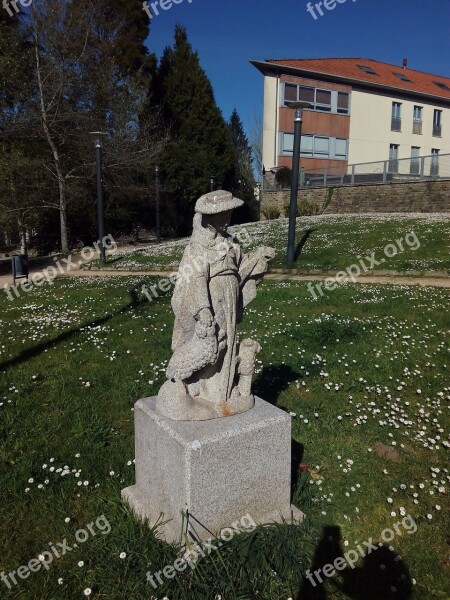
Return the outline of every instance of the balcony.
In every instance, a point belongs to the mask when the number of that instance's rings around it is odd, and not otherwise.
[[[390,159],[388,163],[388,172],[391,173],[397,173],[399,169],[399,159]]]
[[[433,157],[431,162],[430,169],[430,176],[433,177],[438,177],[439,175],[439,165],[438,160]]]
[[[413,124],[413,134],[422,134],[422,121],[414,121]]]
[[[419,175],[420,173],[420,159],[414,158],[412,160],[411,158],[410,169],[410,174],[413,175]]]
[[[400,132],[401,130],[401,118],[393,117],[392,116],[391,123],[391,130]]]

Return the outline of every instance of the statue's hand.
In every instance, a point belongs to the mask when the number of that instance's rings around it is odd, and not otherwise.
[[[267,272],[270,260],[274,258],[276,253],[275,249],[267,246],[258,247],[256,256],[258,261],[258,268],[263,272]]]
[[[264,258],[269,261],[273,259],[274,258],[276,254],[276,250],[274,248],[266,246],[262,246],[264,247],[261,247],[261,253]]]

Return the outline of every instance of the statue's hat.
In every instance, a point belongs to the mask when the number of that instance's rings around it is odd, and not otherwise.
[[[244,201],[237,198],[233,197],[232,193],[222,190],[210,192],[200,197],[196,203],[195,210],[198,213],[209,215],[216,214],[235,209],[243,205]]]

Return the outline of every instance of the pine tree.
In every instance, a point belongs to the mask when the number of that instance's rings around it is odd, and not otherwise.
[[[149,104],[149,110],[155,106],[160,108],[165,126],[169,128],[174,142],[164,155],[161,167],[166,186],[166,205],[172,206],[172,213],[165,217],[172,220],[175,228],[180,234],[188,231],[192,223],[193,206],[197,198],[210,190],[210,180],[213,176],[216,188],[231,189],[235,179],[233,149],[226,123],[215,101],[213,89],[205,71],[201,68],[198,53],[193,51],[184,28],[177,25],[175,32],[174,45],[165,50],[153,82]]]
[[[114,40],[112,55],[115,62],[121,70],[122,74],[127,76],[139,74],[143,84],[148,87],[150,77],[156,65],[156,56],[148,51],[145,42],[149,34],[150,19],[144,11],[140,2],[131,2],[127,0],[100,0],[95,17],[99,37],[111,40],[112,36]]]
[[[235,107],[228,123],[228,128],[234,153],[234,161],[235,179],[232,191],[234,195],[245,201],[245,205],[235,214],[234,222],[244,222],[258,219],[257,208],[254,196],[254,189],[256,184],[253,173],[253,166],[252,149],[245,133],[243,124]]]

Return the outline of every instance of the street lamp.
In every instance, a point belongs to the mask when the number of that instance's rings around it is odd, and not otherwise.
[[[161,231],[160,222],[160,188],[159,169],[159,165],[155,165],[155,188],[156,210],[156,230],[157,244],[160,244]]]
[[[215,188],[215,176],[211,176],[210,181],[210,191],[213,192]]]
[[[288,246],[287,255],[288,268],[292,268],[294,262],[295,244],[295,235],[297,211],[298,188],[299,180],[299,170],[300,156],[301,136],[303,117],[303,110],[311,107],[311,104],[307,102],[288,102],[287,106],[295,110],[294,121],[294,138],[293,161],[290,202],[289,217]]]
[[[104,231],[104,204],[103,191],[102,168],[102,139],[108,135],[102,132],[90,132],[90,134],[93,138],[96,151],[96,169],[97,191],[98,226],[99,242],[100,262],[102,266],[106,263],[105,250],[103,242],[105,236]]]

